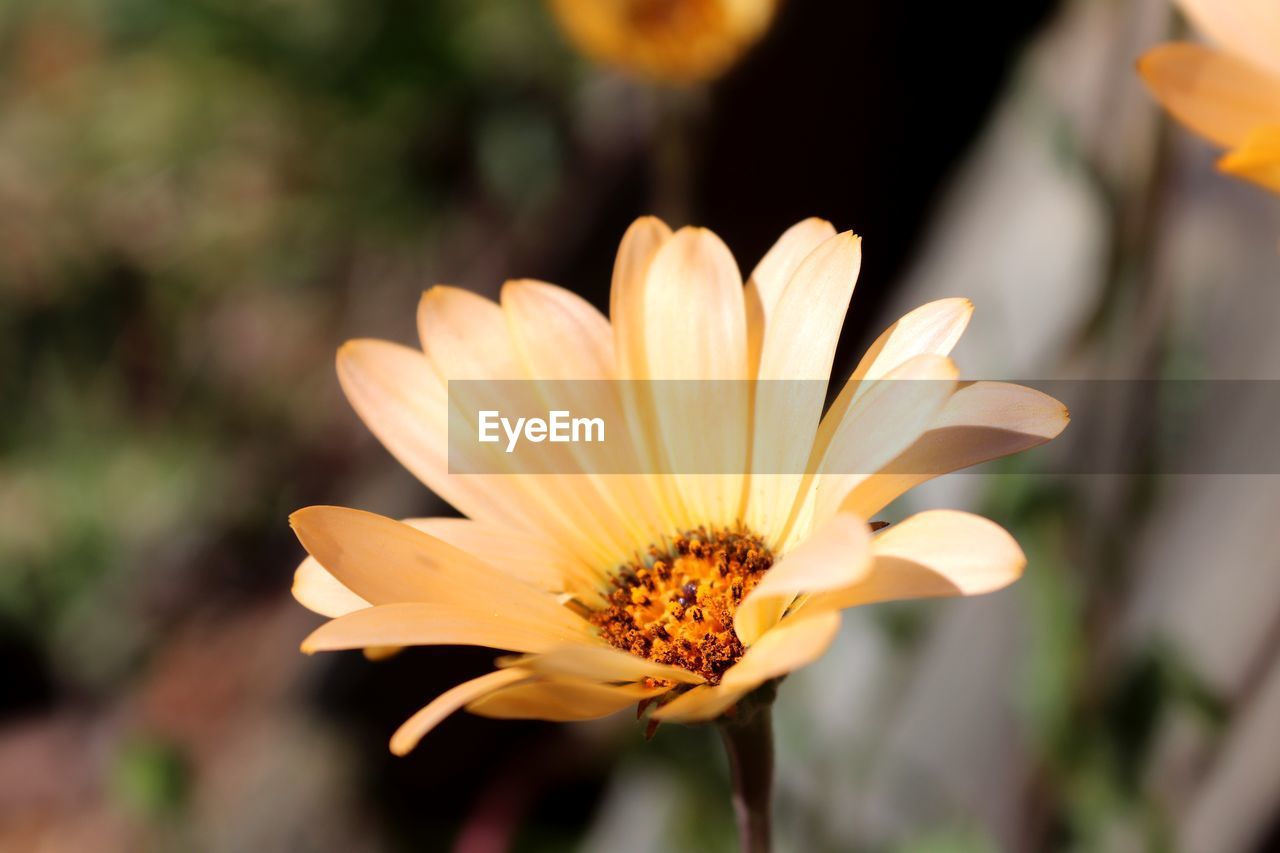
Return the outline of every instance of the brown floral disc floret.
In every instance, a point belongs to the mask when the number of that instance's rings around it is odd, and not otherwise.
[[[651,547],[648,561],[624,566],[615,578],[606,606],[590,614],[590,620],[613,646],[641,657],[687,669],[716,685],[726,670],[740,659],[745,650],[733,629],[733,619],[738,605],[771,566],[774,556],[758,537],[746,530],[708,530],[702,527],[676,537],[668,548]]]

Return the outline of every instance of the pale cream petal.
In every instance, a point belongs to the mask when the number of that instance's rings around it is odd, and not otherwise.
[[[526,364],[530,377],[548,380],[609,380],[615,378],[616,362],[612,330],[607,319],[588,302],[565,288],[534,280],[518,280],[505,283],[501,293],[501,306],[506,316],[516,350]]]
[[[536,411],[536,397],[527,381],[532,378],[515,347],[504,313],[497,303],[464,289],[448,286],[434,286],[422,294],[418,309],[418,326],[424,352],[440,378],[449,406],[445,437],[450,429],[463,433],[476,431],[474,413],[481,410]],[[501,485],[524,497],[527,515],[537,516],[531,528],[573,546],[576,554],[583,551],[578,529],[591,526],[570,524],[569,515],[586,507],[576,504],[577,497],[568,481],[553,481],[551,477],[508,478]],[[542,458],[507,455],[493,445],[491,454],[469,443],[455,442],[455,447],[464,446],[476,453],[478,471],[486,475],[501,474],[549,473],[554,467],[521,468],[519,462]],[[588,557],[597,558],[603,554],[588,552]]]
[[[924,431],[954,391],[958,371],[948,357],[929,353],[911,358],[883,376],[858,380],[851,378],[844,391],[857,382],[858,392],[847,396],[852,402],[841,411],[834,407],[824,417],[808,468],[816,472],[802,484],[779,550],[785,552],[804,540],[811,530],[834,514],[847,494],[907,449]]]
[[[544,653],[518,656],[499,661],[500,666],[514,666],[546,676],[574,677],[604,682],[640,681],[646,678],[662,679],[687,684],[697,684],[705,681],[702,677],[688,670],[655,662],[605,645],[584,645],[579,643],[552,649]]]
[[[683,227],[655,253],[645,280],[643,310],[647,373],[648,378],[745,380],[745,322],[741,276],[730,251],[715,234],[703,228]]]
[[[748,358],[750,375],[756,375],[765,336],[773,311],[792,276],[809,254],[830,238],[836,236],[836,231],[830,222],[817,218],[809,218],[790,227],[769,250],[754,269],[746,284],[745,296],[748,337]]]
[[[556,593],[569,589],[580,599],[593,603],[603,603],[603,599],[591,584],[598,584],[598,573],[558,544],[542,536],[516,529],[487,524],[463,518],[419,518],[405,519],[405,523],[469,554],[495,569],[546,591]]]
[[[678,484],[687,525],[724,524],[739,517],[748,453],[749,397],[743,284],[733,257],[720,239],[706,229],[682,228],[655,253],[644,285],[643,328],[647,380],[702,380],[695,382],[658,382],[651,390],[655,397],[652,403],[662,449]]]
[[[1067,425],[1069,417],[1066,407],[1053,398],[1037,390],[1008,383],[983,381],[964,385],[952,395],[924,434],[886,467],[885,471],[862,480],[843,500],[840,508],[868,519],[911,488],[937,476],[1031,448],[1055,438]]]
[[[448,420],[445,434],[475,435],[478,430],[477,412],[488,410],[511,413],[530,413],[543,410],[537,386],[515,344],[505,313],[496,303],[463,289],[437,285],[423,294],[418,311],[419,330],[425,352],[441,378],[448,383]],[[540,444],[537,452],[508,454],[500,444],[454,441],[455,458],[465,452],[476,467],[465,469],[479,476],[513,474],[495,484],[495,490],[504,489],[530,520],[524,526],[562,543],[588,565],[611,568],[631,555],[631,544],[621,532],[618,515],[601,498],[589,478],[582,477],[571,452],[562,445]]]
[[[530,376],[538,380],[538,389],[548,411],[559,410],[600,419],[612,431],[601,444],[576,443],[567,445],[571,469],[584,471],[585,480],[577,485],[587,490],[598,520],[622,555],[640,552],[652,541],[652,531],[664,522],[649,483],[629,472],[643,471],[642,463],[623,426],[626,422],[619,385],[613,382],[616,372],[613,331],[605,317],[583,299],[559,287],[532,281],[507,282],[502,291],[501,302],[517,350],[525,362]],[[536,451],[545,454],[544,444]]]
[[[928,354],[948,356],[962,335],[973,315],[973,304],[968,298],[950,297],[927,303],[913,310],[888,327],[867,350],[850,376],[824,419],[817,444],[823,446],[830,441],[830,434],[857,397],[866,391],[872,381],[882,378],[916,356]]]
[[[637,219],[629,228],[621,241],[613,272],[610,305],[610,313],[615,339],[615,348],[618,361],[618,375],[622,378],[643,378],[645,371],[643,314],[645,282],[654,254],[672,235],[671,229],[658,218],[650,216]]]
[[[730,709],[753,688],[749,687],[727,687],[723,685],[711,686],[696,686],[653,711],[650,718],[655,721],[667,723],[696,723],[714,720]]]
[[[460,518],[432,518],[428,519],[408,519],[404,522],[480,559],[495,569],[550,591],[558,591],[564,588],[564,576],[570,571],[565,567],[573,560],[552,544],[529,535]],[[333,618],[370,607],[369,603],[344,586],[309,555],[296,571],[293,589],[294,597],[311,610]],[[401,646],[380,646],[365,649],[366,658],[382,660],[398,652]],[[491,643],[478,643],[499,648],[525,648]],[[545,641],[539,648],[546,648]]]
[[[838,429],[843,429],[852,407],[882,379],[914,359],[924,355],[947,356],[963,334],[972,315],[973,305],[968,299],[955,297],[937,300],[919,307],[905,315],[883,332],[866,352],[820,423],[808,471],[818,471]],[[815,499],[819,479],[814,477],[801,486],[783,547],[792,545],[805,535],[819,517]],[[831,506],[825,506],[823,512],[830,512]]]
[[[585,569],[575,564],[574,558],[553,543],[528,533],[461,518],[405,519],[405,523],[468,553],[495,569],[550,592],[560,592],[566,588],[565,578],[571,576],[586,579]],[[332,618],[371,606],[368,602],[347,588],[309,555],[296,570],[292,593],[298,601],[313,611]],[[591,601],[603,602],[597,593]]]
[[[805,601],[801,612],[823,611],[893,600],[948,596],[965,596],[983,594],[1006,586],[1019,578],[1025,566],[1025,556],[1010,534],[994,522],[972,514],[947,509],[919,513],[879,533],[873,543],[874,561],[871,572],[863,579],[847,588],[816,595]]]
[[[825,653],[838,633],[841,621],[837,611],[791,614],[762,636],[735,665],[725,672],[721,683],[721,687],[751,689],[768,680],[789,673],[814,661]]]
[[[464,706],[490,693],[529,678],[529,674],[516,669],[508,669],[492,672],[454,687],[417,712],[395,732],[390,742],[390,749],[394,754],[402,756],[411,751],[425,735],[446,718]]]
[[[1225,147],[1234,147],[1244,144],[1252,132],[1264,126],[1280,124],[1280,77],[1272,77],[1243,60],[1196,43],[1167,43],[1145,53],[1139,63],[1139,71],[1152,93],[1172,115],[1195,132]]]
[[[516,612],[500,612],[479,602],[472,606],[417,602],[381,605],[358,610],[336,618],[315,630],[301,645],[304,653],[384,646],[468,645],[520,652],[543,652],[574,642],[581,644],[593,642],[593,638],[567,631],[544,620]]]
[[[574,474],[553,481],[522,476],[506,476],[513,457],[497,446],[455,441],[455,461],[449,458],[450,403],[444,383],[423,354],[397,344],[373,340],[350,341],[338,353],[338,375],[345,394],[368,427],[396,457],[425,484],[467,516],[485,523],[537,532],[565,543],[582,564],[595,567],[615,565],[622,555],[600,547],[592,524],[584,524],[583,503],[556,490],[561,482],[573,487]],[[450,473],[451,460],[457,469],[484,473]],[[590,591],[580,587],[574,591],[588,595]]]
[[[346,587],[329,573],[314,557],[308,556],[296,569],[291,592],[297,601],[312,611],[331,618],[369,607],[369,603]]]
[[[525,682],[503,688],[467,705],[468,712],[487,717],[506,719],[537,719],[562,722],[595,719],[610,715],[644,700],[658,696],[669,691],[670,687],[665,685],[649,686],[642,684],[604,684],[573,679],[547,679]]]
[[[614,266],[610,304],[610,315],[614,336],[618,378],[623,380],[620,390],[628,432],[637,439],[632,451],[639,456],[637,471],[651,472],[641,476],[636,488],[647,490],[659,515],[658,527],[664,531],[677,530],[686,523],[676,478],[658,473],[664,463],[658,424],[647,385],[643,381],[649,376],[645,353],[645,295],[649,269],[657,252],[673,235],[669,227],[656,217],[642,217],[634,222],[622,239]]]
[[[774,546],[789,519],[826,401],[826,387],[847,308],[856,283],[861,260],[860,239],[848,231],[825,241],[804,259],[777,300],[765,330],[754,403],[750,491],[746,516],[747,525]]]
[[[423,350],[441,377],[447,380],[474,380],[481,379],[504,380],[527,379],[528,375],[513,345],[502,310],[496,302],[465,289],[452,286],[438,285],[425,291],[420,299],[417,316],[419,334]]]
[[[1226,50],[1249,60],[1280,79],[1280,4],[1272,0],[1177,0],[1197,28]]]
[[[797,595],[848,586],[861,578],[869,570],[871,555],[871,538],[869,525],[864,519],[847,513],[839,513],[820,528],[800,546],[786,554],[772,567],[739,605],[734,622],[735,631],[744,644],[752,646],[777,624],[785,608]]]
[[[1218,168],[1226,173],[1252,182],[1275,192],[1280,192],[1280,124],[1261,128],[1251,133],[1243,145],[1232,150],[1218,161]]]
[[[914,309],[887,328],[868,349],[851,375],[849,383],[882,378],[914,357],[927,354],[948,356],[966,329],[974,310],[973,302],[963,297],[949,297],[927,303]]]
[[[444,386],[423,353],[400,345],[378,340],[355,340],[340,348],[337,358],[338,379],[348,399],[364,423],[401,464],[438,495],[466,515],[485,522],[535,529],[535,520],[517,492],[507,490],[494,478],[449,474],[448,443],[448,401]]]
[[[812,493],[815,503],[814,522],[820,524],[837,510],[844,497],[863,480],[877,472],[909,447],[923,434],[954,392],[959,372],[949,358],[931,353],[914,357],[879,379],[865,382],[865,392],[858,395],[831,432],[830,442],[822,456]]]
[[[289,520],[304,547],[344,585],[374,605],[410,602],[427,602],[489,609],[496,615],[518,611],[565,632],[566,636],[592,635],[591,625],[556,602],[551,595],[496,571],[470,555],[405,524],[375,514],[339,507],[311,507],[295,512]]]

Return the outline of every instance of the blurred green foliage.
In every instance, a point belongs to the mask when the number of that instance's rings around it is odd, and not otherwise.
[[[189,795],[190,781],[188,768],[179,750],[171,745],[157,740],[136,738],[122,743],[113,766],[112,787],[114,796],[128,808],[150,819],[161,820],[177,816],[184,806]]]
[[[225,0],[14,0],[0,9],[0,392],[6,415],[0,427],[0,614],[55,658],[60,679],[105,689],[144,653],[175,597],[204,595],[197,582],[184,593],[182,580],[227,570],[223,590],[252,572],[285,583],[287,566],[218,568],[239,558],[229,544],[282,542],[293,482],[334,480],[343,466],[328,445],[337,408],[330,364],[344,314],[370,283],[368,270],[415,263],[461,211],[502,219],[533,209],[555,184],[567,149],[574,68],[538,4],[504,0],[272,2],[247,4]],[[335,471],[316,472],[319,456]]]
[[[999,848],[979,830],[967,828],[954,828],[926,833],[895,848],[895,853],[995,853]]]
[[[990,514],[1005,519],[1027,555],[1029,570],[1017,587],[1027,609],[1028,644],[1016,682],[1020,709],[1038,764],[1026,807],[1030,814],[1040,816],[1030,832],[1040,845],[1058,849],[1098,850],[1133,844],[1151,851],[1171,850],[1173,825],[1151,788],[1151,761],[1157,737],[1175,717],[1190,719],[1213,736],[1226,721],[1227,706],[1175,650],[1159,643],[1128,650],[1116,641],[1115,615],[1129,586],[1123,568],[1132,563],[1126,525],[1142,517],[1159,485],[1157,477],[1139,475],[1123,481],[1130,511],[1105,532],[1087,529],[1097,521],[1086,511],[1083,484],[1016,475],[999,477],[988,498]],[[1007,474],[1029,473],[1027,457],[1003,460],[999,468]]]

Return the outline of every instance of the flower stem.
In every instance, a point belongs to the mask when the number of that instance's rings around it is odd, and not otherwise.
[[[673,223],[688,224],[696,212],[692,208],[694,189],[693,182],[697,144],[706,95],[698,90],[664,89],[656,91],[657,108],[656,139],[654,158],[654,196],[651,203],[654,213]]]
[[[739,719],[722,719],[718,726],[727,752],[741,849],[745,853],[768,853],[771,845],[771,791],[773,771],[773,747],[771,709],[767,703],[753,708]]]

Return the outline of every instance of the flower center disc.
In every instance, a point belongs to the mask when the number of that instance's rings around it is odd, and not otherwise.
[[[669,549],[651,548],[651,561],[625,566],[615,578],[606,606],[590,615],[591,621],[611,645],[641,657],[693,671],[714,684],[746,651],[734,631],[733,620],[737,606],[773,563],[773,555],[758,538],[746,531],[711,531],[701,528],[677,537]]]

